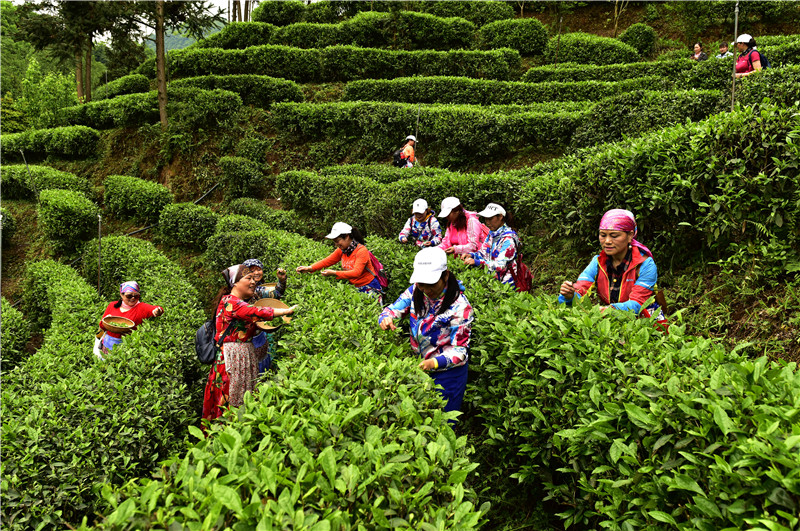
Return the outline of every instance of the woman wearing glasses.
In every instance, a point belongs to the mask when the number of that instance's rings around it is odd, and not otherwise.
[[[162,315],[164,311],[162,307],[140,302],[140,292],[138,283],[134,281],[130,281],[120,284],[120,300],[109,303],[102,317],[99,326],[105,332],[100,339],[100,350],[103,355],[109,352],[118,344],[122,342],[122,335],[126,335],[137,328],[145,319]],[[120,316],[129,319],[135,323],[129,331],[122,333],[118,333],[106,330],[102,319],[108,316]],[[97,348],[94,353],[97,354]]]

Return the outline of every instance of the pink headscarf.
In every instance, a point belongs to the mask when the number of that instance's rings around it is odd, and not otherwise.
[[[640,249],[645,256],[652,257],[652,253],[648,248],[637,241],[635,237],[638,232],[637,224],[634,216],[630,211],[621,209],[613,209],[606,212],[601,219],[600,223],[599,230],[610,230],[628,232],[633,232],[634,238],[630,244]]]

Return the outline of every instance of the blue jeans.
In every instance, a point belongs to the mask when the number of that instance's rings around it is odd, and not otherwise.
[[[445,412],[452,411],[460,411],[466,387],[468,375],[468,363],[462,366],[431,374],[434,382],[442,387],[440,391],[446,402],[444,409]]]

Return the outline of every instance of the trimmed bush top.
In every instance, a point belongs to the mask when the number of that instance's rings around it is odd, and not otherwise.
[[[631,63],[639,60],[639,54],[633,47],[616,39],[578,32],[579,33],[569,33],[554,37],[549,40],[546,51],[546,62],[553,63],[572,62],[582,64],[590,64],[603,65],[619,63]]]

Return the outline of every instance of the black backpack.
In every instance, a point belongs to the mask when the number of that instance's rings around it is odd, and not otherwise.
[[[200,362],[204,364],[211,364],[215,362],[218,353],[221,348],[221,343],[219,344],[214,340],[215,332],[215,316],[205,322],[196,332],[195,345],[196,354]],[[220,342],[229,334],[235,322],[233,320],[228,326],[225,331],[220,337]]]
[[[407,164],[407,159],[403,155],[403,150],[406,144],[404,144],[393,152],[393,162],[394,166],[399,167],[405,167]]]
[[[771,64],[765,55],[759,50],[755,50],[751,49],[748,53],[748,63],[752,69],[752,52],[755,51],[759,53],[762,69],[767,69],[771,68]]]

